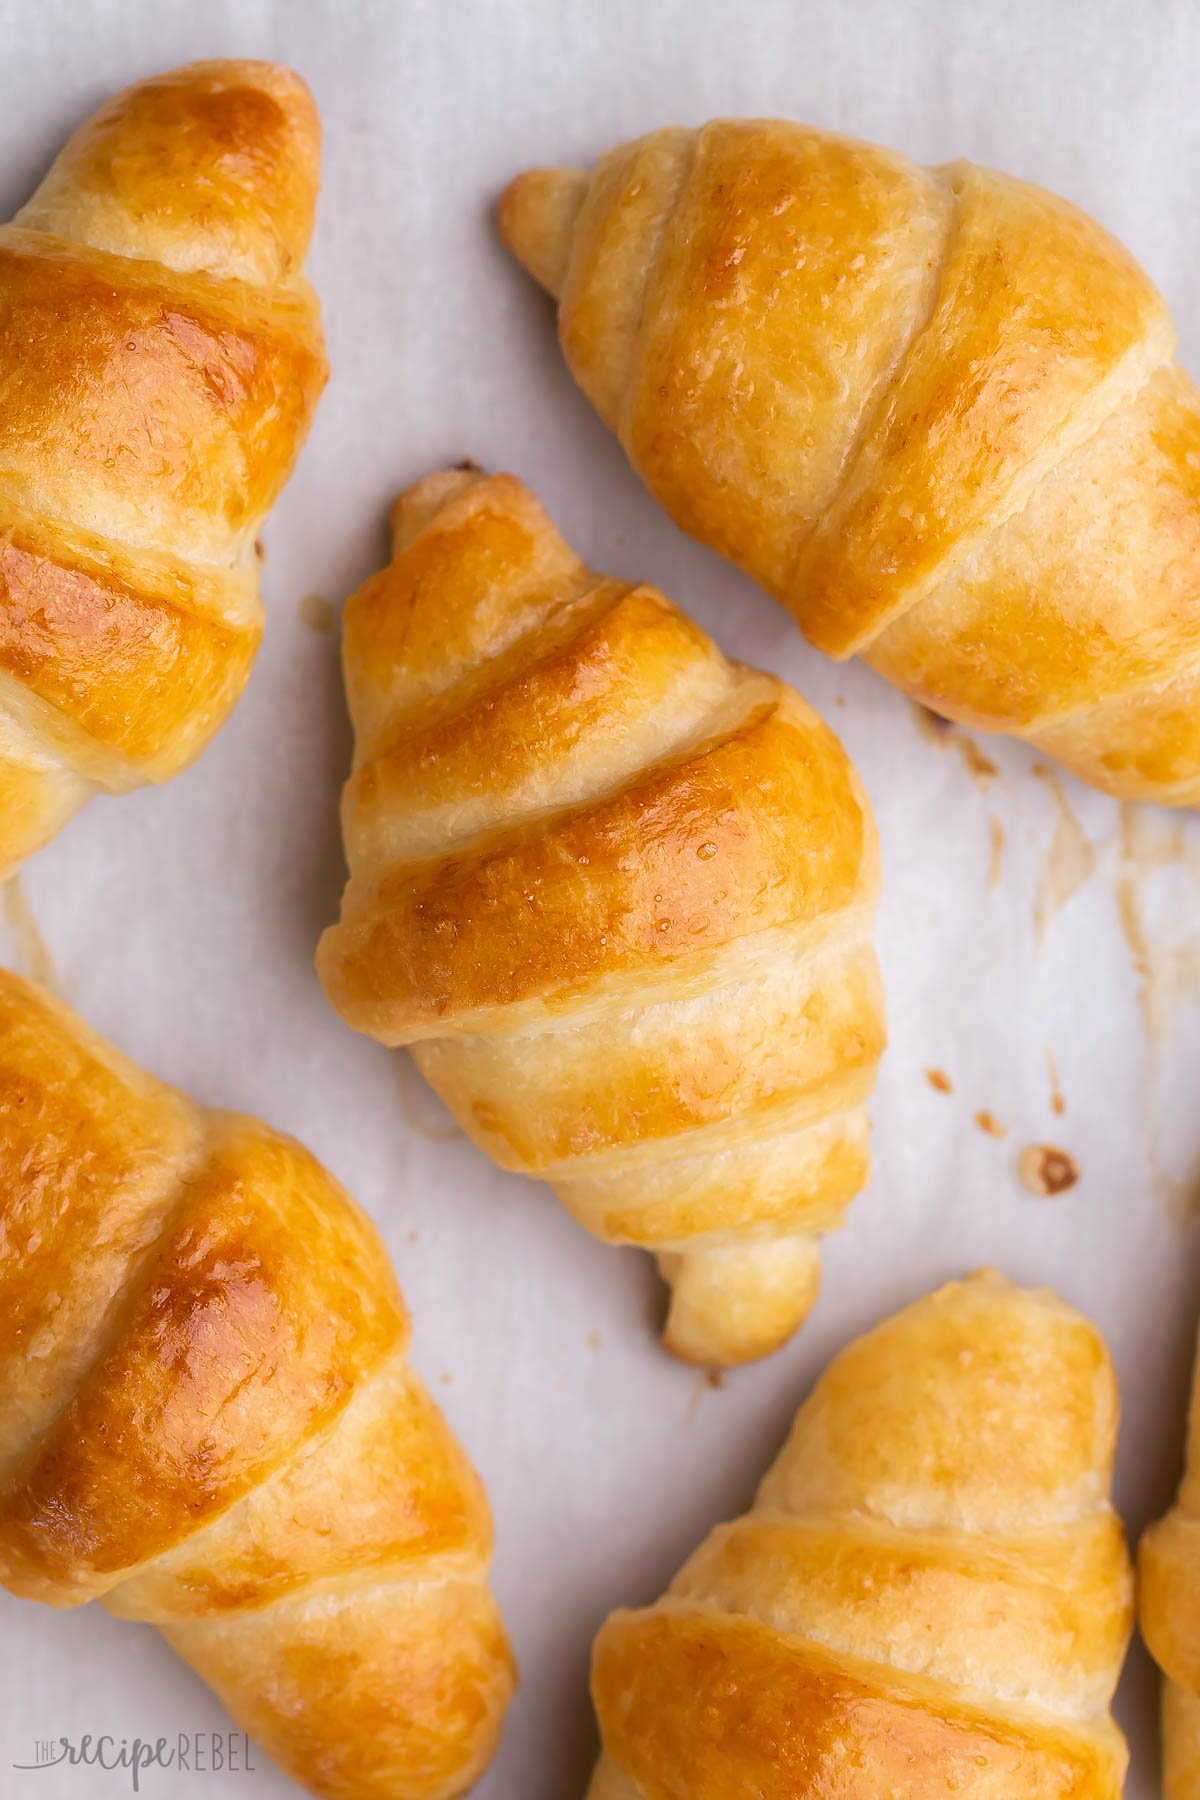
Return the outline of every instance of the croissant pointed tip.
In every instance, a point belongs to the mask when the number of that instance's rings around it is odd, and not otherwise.
[[[821,1276],[820,1252],[816,1238],[802,1234],[795,1237],[753,1238],[742,1244],[659,1255],[660,1270],[672,1289],[663,1346],[682,1361],[717,1370],[759,1359],[780,1347],[804,1322],[818,1298]]]
[[[517,176],[502,193],[497,208],[498,225],[503,242],[532,276],[556,299],[561,294],[570,258],[576,221],[590,181],[585,171],[551,168],[528,171]]]
[[[192,63],[137,82],[118,93],[79,126],[15,221],[21,228],[69,238],[110,253],[162,263],[180,273],[202,272],[267,287],[297,282],[312,231],[319,177],[320,121],[312,95],[302,77],[282,63],[221,59]]]
[[[393,555],[399,555],[447,504],[460,493],[487,478],[487,472],[471,459],[465,459],[454,467],[438,471],[423,478],[399,494],[390,508],[389,520],[393,543]]]

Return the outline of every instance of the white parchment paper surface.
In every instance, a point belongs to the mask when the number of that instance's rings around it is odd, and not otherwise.
[[[496,1582],[522,1664],[522,1687],[481,1800],[567,1800],[582,1794],[595,1744],[585,1685],[590,1638],[612,1605],[652,1598],[711,1523],[742,1509],[815,1374],[847,1338],[942,1279],[984,1262],[1058,1289],[1100,1322],[1116,1355],[1125,1403],[1117,1498],[1133,1533],[1163,1508],[1178,1476],[1188,1355],[1200,1293],[1200,820],[1118,806],[1042,769],[1023,747],[934,734],[905,700],[865,670],[825,662],[751,584],[676,532],[643,492],[560,363],[547,304],[497,243],[490,208],[505,179],[531,163],[583,161],[643,129],[725,113],[792,116],[884,142],[930,162],[965,154],[1066,193],[1126,239],[1171,300],[1191,369],[1200,371],[1200,9],[1186,0],[860,0],[602,0],[344,0],[0,0],[0,211],[16,209],[72,126],[127,81],[199,56],[234,54],[291,61],[313,85],[325,124],[324,187],[310,270],[323,302],[334,374],[307,451],[266,532],[267,642],[240,709],[198,765],[167,788],[93,806],[30,866],[6,907],[0,955],[18,967],[32,955],[29,911],[66,997],[130,1054],[204,1101],[256,1111],[305,1139],[371,1211],[388,1241],[416,1320],[415,1358],[486,1478],[497,1520]],[[875,1103],[875,1175],[826,1253],[825,1291],[811,1323],[786,1351],[714,1389],[656,1346],[658,1287],[648,1259],[596,1245],[534,1184],[497,1173],[445,1120],[403,1060],[352,1034],[327,1009],[310,966],[317,932],[335,916],[343,875],[335,806],[349,751],[334,632],[315,629],[316,595],[336,606],[383,557],[385,508],[400,485],[466,456],[529,479],[579,550],[599,568],[659,583],[737,655],[793,680],[834,723],[860,767],[881,823],[886,881],[878,935],[889,996],[891,1042]],[[149,1629],[0,1599],[0,1795],[20,1800],[96,1800],[129,1792],[128,1775],[66,1768],[19,1773],[42,1737],[224,1731],[220,1707]],[[1134,1744],[1131,1800],[1157,1794],[1155,1683],[1143,1651],[1132,1652],[1119,1707]],[[257,1774],[146,1774],[149,1796],[276,1800],[296,1790],[259,1755]],[[1020,1151],[1041,1142],[1068,1150],[1082,1173],[1070,1194],[1035,1199],[1016,1173]]]

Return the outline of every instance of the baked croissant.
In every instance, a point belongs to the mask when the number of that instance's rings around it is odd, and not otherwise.
[[[793,123],[720,120],[699,130],[664,130],[611,151],[590,174],[558,168],[520,175],[501,200],[501,232],[519,259],[559,301],[559,334],[570,368],[656,497],[680,526],[733,560],[789,608],[815,645],[839,658],[858,654],[921,703],[969,726],[1018,734],[1111,794],[1183,805],[1200,803],[1200,395],[1174,361],[1175,338],[1165,304],[1131,257],[1087,216],[1039,189],[963,162],[927,170],[894,153]]]
[[[407,1360],[408,1320],[382,1245],[365,1216],[301,1145],[251,1118],[203,1111],[129,1062],[41,989],[0,971],[0,1581],[15,1594],[67,1607],[99,1597],[118,1616],[153,1622],[289,1774],[329,1800],[437,1800],[460,1793],[489,1759],[513,1682],[509,1650],[486,1580],[491,1522],[481,1485]]]
[[[300,272],[312,224],[318,174],[319,126],[310,95],[299,77],[270,63],[200,63],[126,90],[77,131],[30,202],[0,232],[0,875],[16,867],[98,790],[116,792],[173,776],[202,750],[241,694],[262,632],[255,537],[292,467],[327,374],[315,302]]]
[[[677,1355],[706,1364],[737,1362],[775,1349],[809,1312],[819,1280],[818,1234],[837,1225],[867,1173],[866,1097],[884,1040],[879,982],[869,931],[878,883],[876,831],[856,776],[838,743],[797,694],[772,677],[728,663],[712,641],[655,589],[593,575],[566,546],[531,492],[511,476],[484,477],[469,468],[426,478],[394,507],[395,561],[347,602],[343,656],[357,752],[342,811],[350,873],[340,924],[324,933],[316,962],[330,1001],[350,1024],[389,1045],[411,1044],[418,1066],[469,1135],[503,1167],[546,1179],[576,1218],[603,1240],[653,1248],[673,1290],[665,1341]]]
[[[1127,1754],[1108,1709],[1129,1635],[1132,1585],[1122,1530],[1108,1500],[1118,1408],[1112,1366],[1096,1329],[1049,1293],[1021,1291],[987,1271],[916,1302],[837,1356],[804,1406],[750,1513],[711,1534],[655,1606],[612,1614],[595,1642],[592,1683],[604,1748],[588,1800],[924,1800],[953,1795],[979,1800],[1119,1800]]]
[[[1191,1408],[1187,1465],[1175,1507],[1143,1536],[1139,1552],[1140,1622],[1146,1642],[1165,1675],[1163,1705],[1164,1800],[1200,1800],[1200,1348],[1198,1352]]]

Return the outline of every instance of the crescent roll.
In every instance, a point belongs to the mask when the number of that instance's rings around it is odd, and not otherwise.
[[[950,1800],[1120,1800],[1127,1754],[1108,1710],[1130,1632],[1132,1583],[1122,1530],[1108,1499],[1118,1412],[1113,1367],[1096,1329],[1048,1292],[1025,1292],[986,1271],[909,1306],[837,1356],[797,1415],[790,1437],[747,1515],[714,1531],[654,1606],[612,1614],[595,1641],[592,1686],[604,1747],[588,1800]]]
[[[1199,1346],[1191,1405],[1186,1468],[1174,1508],[1144,1535],[1139,1551],[1140,1623],[1147,1645],[1164,1674],[1163,1711],[1164,1800],[1200,1800],[1200,1350]]]
[[[552,168],[520,175],[501,200],[500,227],[510,249],[559,302],[559,336],[570,368],[658,500],[681,527],[735,562],[790,610],[814,645],[839,658],[859,655],[919,702],[971,727],[1020,735],[1108,793],[1183,806],[1200,803],[1200,394],[1174,361],[1175,335],[1164,301],[1122,246],[1074,207],[1028,184],[962,162],[927,170],[894,153],[796,123],[722,120],[695,130],[662,130],[608,152],[591,172]]]
[[[408,1361],[409,1320],[381,1242],[365,1216],[303,1147],[253,1118],[204,1111],[130,1063],[45,992],[0,970],[0,1582],[15,1594],[66,1608],[97,1598],[119,1617],[151,1622],[214,1689],[236,1720],[298,1781],[327,1800],[445,1800],[461,1792],[488,1762],[513,1682],[510,1654],[487,1580],[491,1526],[484,1490]]]
[[[198,754],[227,716],[245,684],[262,632],[255,540],[303,441],[327,373],[316,303],[300,272],[314,217],[320,128],[309,92],[297,75],[267,62],[199,63],[130,88],[102,108],[70,141],[29,203],[0,232],[0,876],[14,869],[97,791],[116,792],[172,777]]]
[[[654,588],[601,577],[584,567],[519,480],[463,469],[426,478],[395,504],[395,560],[347,602],[343,659],[357,751],[342,810],[350,876],[339,924],[323,934],[316,963],[331,1003],[351,1025],[389,1045],[410,1044],[420,1069],[469,1135],[503,1167],[546,1179],[576,1218],[603,1240],[652,1248],[673,1290],[665,1342],[677,1355],[706,1364],[734,1363],[776,1348],[809,1312],[819,1281],[818,1235],[836,1226],[868,1172],[865,1110],[884,1036],[877,964],[869,936],[879,877],[875,828],[855,772],[834,737],[795,692],[773,677],[730,663],[703,632]]]

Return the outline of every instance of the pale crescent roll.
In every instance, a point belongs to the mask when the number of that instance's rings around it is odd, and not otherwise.
[[[1169,1513],[1143,1536],[1139,1552],[1139,1615],[1143,1637],[1164,1674],[1163,1703],[1164,1800],[1200,1800],[1200,1352],[1198,1348],[1189,1424],[1186,1464],[1176,1503]]]
[[[1120,1800],[1128,1752],[1108,1710],[1131,1629],[1132,1581],[1123,1533],[1109,1499],[1118,1410],[1113,1368],[1096,1328],[1049,1293],[1024,1291],[986,1271],[917,1302],[851,1344],[831,1364],[797,1414],[791,1435],[746,1515],[713,1531],[655,1605],[612,1614],[596,1639],[591,1682],[604,1748],[588,1800]]]
[[[43,990],[0,970],[0,1583],[17,1595],[66,1608],[97,1598],[117,1616],[154,1624],[289,1775],[326,1800],[451,1800],[489,1761],[514,1681],[511,1657],[487,1578],[492,1528],[483,1488],[408,1360],[409,1321],[382,1243],[364,1213],[301,1145],[253,1118],[204,1110],[128,1061]]]
[[[316,209],[320,126],[309,90],[296,74],[270,62],[218,61],[194,64],[129,88],[102,107],[71,139],[30,201],[0,231],[0,878],[51,837],[91,795],[169,779],[195,758],[225,719],[245,686],[263,629],[255,541],[306,436],[327,372],[316,301],[301,272]]]
[[[466,469],[430,476],[398,501],[393,562],[347,602],[343,659],[357,748],[342,812],[350,876],[339,923],[323,934],[316,962],[329,999],[350,1024],[389,1045],[410,1044],[419,1067],[472,1138],[503,1167],[546,1179],[575,1217],[603,1240],[652,1248],[673,1290],[665,1341],[677,1354],[702,1363],[738,1362],[774,1349],[808,1314],[819,1282],[818,1235],[836,1226],[868,1173],[866,1108],[884,1035],[878,971],[870,934],[879,878],[875,828],[859,782],[838,742],[799,696],[776,678],[735,664],[660,591],[588,571],[519,480]]]
[[[970,726],[1020,735],[1108,793],[1178,805],[1200,803],[1200,394],[1174,360],[1175,334],[1164,302],[1129,253],[1077,208],[1033,186],[963,162],[927,170],[887,150],[793,122],[721,119],[696,130],[662,130],[609,151],[590,172],[549,168],[518,176],[501,199],[500,229],[514,253],[559,302],[559,336],[570,368],[656,498],[683,528],[734,561],[790,609],[813,644],[839,658],[858,654],[918,701]]]

